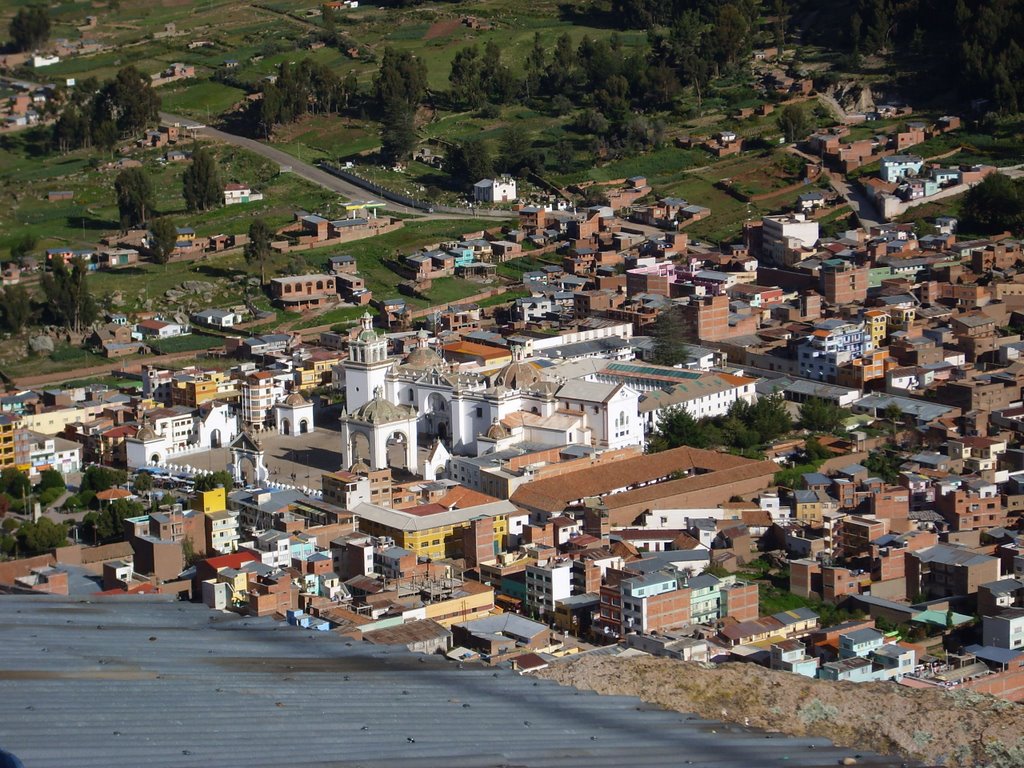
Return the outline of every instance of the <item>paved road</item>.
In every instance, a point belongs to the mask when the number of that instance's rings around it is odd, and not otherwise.
[[[856,185],[848,183],[845,178],[823,166],[822,173],[828,180],[833,189],[844,199],[857,216],[861,226],[866,229],[879,224],[880,220],[876,209],[871,201]],[[821,158],[805,152],[790,144],[785,150],[810,162],[821,163]]]
[[[375,197],[374,193],[329,173],[316,166],[306,163],[283,151],[265,143],[210,127],[184,116],[161,112],[160,119],[168,123],[177,123],[186,128],[196,128],[197,135],[247,149],[266,158],[281,167],[289,167],[291,172],[304,179],[353,200]],[[506,211],[445,209],[431,213],[385,200],[385,207],[388,211],[414,215],[426,219],[460,219],[474,217],[485,219],[513,219],[514,214]]]
[[[868,229],[879,224],[880,220],[873,204],[863,192],[856,186],[835,174],[829,173],[829,180],[834,190],[844,198],[856,215],[862,228]]]
[[[320,186],[343,195],[350,199],[366,198],[370,193],[359,187],[300,160],[279,149],[250,138],[240,136],[207,126],[184,116],[161,112],[160,116],[161,120],[170,123],[178,123],[185,128],[193,128],[199,126],[196,131],[197,135],[247,149],[266,158],[281,167],[289,167],[294,174]],[[388,210],[409,214],[420,212],[411,208],[386,201]]]

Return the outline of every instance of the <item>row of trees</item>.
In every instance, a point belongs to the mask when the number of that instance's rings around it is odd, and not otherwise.
[[[355,74],[351,70],[345,78],[341,78],[328,66],[307,58],[294,65],[285,61],[279,65],[274,82],[263,86],[263,97],[251,103],[245,120],[251,131],[269,138],[275,126],[293,122],[306,114],[334,114],[349,107],[358,93],[358,87]]]
[[[149,78],[132,65],[118,71],[115,77],[101,84],[94,78],[83,79],[69,94],[68,101],[53,129],[52,143],[55,150],[62,152],[95,146],[110,151],[120,139],[135,135],[157,122],[161,101]]]

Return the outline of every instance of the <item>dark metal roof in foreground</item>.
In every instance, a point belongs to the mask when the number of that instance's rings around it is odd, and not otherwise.
[[[0,744],[32,768],[146,768],[202,766],[436,767],[503,766],[613,767],[624,766],[832,766],[859,750],[837,749],[821,739],[794,739],[696,719],[646,706],[634,698],[598,696],[512,673],[413,655],[402,649],[347,642],[333,634],[303,630],[275,622],[209,612],[205,607],[152,597],[77,600],[39,596],[0,597]],[[897,765],[900,759],[863,756],[858,765]]]

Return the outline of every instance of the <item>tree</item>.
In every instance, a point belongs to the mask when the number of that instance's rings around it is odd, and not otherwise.
[[[39,481],[35,487],[36,492],[40,492],[51,489],[58,489],[63,492],[66,488],[66,484],[63,476],[59,471],[52,469],[46,469],[41,472]]]
[[[47,40],[50,34],[51,24],[49,13],[45,7],[37,5],[20,8],[11,21],[9,27],[9,36],[15,49],[19,51],[31,51]]]
[[[262,218],[257,218],[250,225],[248,232],[248,241],[244,249],[244,254],[247,264],[259,264],[261,285],[266,283],[266,266],[270,257],[272,232],[270,228]]]
[[[10,254],[12,259],[18,260],[28,255],[37,247],[38,239],[32,232],[26,232],[10,246]]]
[[[471,109],[479,107],[485,99],[486,95],[484,88],[484,74],[485,64],[481,56],[479,46],[473,45],[462,49],[456,53],[453,59],[449,76],[450,90],[452,102],[456,105]]]
[[[719,6],[713,29],[713,37],[715,48],[715,58],[722,65],[728,68],[737,63],[750,46],[750,23],[737,4],[726,3]]]
[[[223,201],[223,189],[221,183],[218,164],[211,150],[206,147],[200,147],[193,152],[191,163],[183,175],[183,194],[188,211],[205,211],[218,206]]]
[[[127,481],[127,472],[98,465],[91,465],[84,471],[80,487],[80,491],[90,491],[95,493],[122,485]]]
[[[889,422],[891,437],[895,440],[896,433],[903,418],[903,412],[899,405],[895,403],[890,403],[883,411],[884,418]]]
[[[758,398],[755,403],[751,405],[741,400],[736,401],[730,411],[730,416],[734,413],[745,423],[757,432],[762,443],[771,441],[791,431],[792,427],[792,420],[787,409],[785,400],[782,393],[777,392],[765,397]]]
[[[160,97],[153,88],[151,79],[133,66],[128,66],[119,70],[115,78],[105,83],[93,100],[92,125],[98,125],[106,121],[112,121],[122,136],[130,136],[140,132],[158,119],[160,104]]]
[[[122,230],[126,230],[134,226],[145,225],[153,211],[154,203],[154,194],[152,184],[147,174],[140,168],[130,168],[121,171],[115,180],[115,189]]]
[[[992,173],[965,194],[961,208],[961,213],[965,229],[983,234],[994,234],[1008,230],[1016,234],[1024,233],[1024,185],[1000,173]]]
[[[17,537],[21,553],[27,556],[44,554],[53,549],[67,545],[67,531],[65,523],[55,523],[47,517],[41,517],[38,521],[25,523],[18,529]]]
[[[153,489],[153,480],[152,475],[147,472],[139,472],[132,478],[132,486],[135,493],[145,493]]]
[[[713,443],[713,434],[707,427],[705,422],[696,420],[684,407],[672,407],[660,419],[648,442],[648,450],[653,453],[671,449],[682,446],[689,446],[699,448],[709,448]]]
[[[14,285],[0,290],[0,325],[5,330],[12,333],[18,333],[30,322],[32,315],[32,308],[30,296],[26,288],[21,285]]]
[[[32,492],[32,487],[27,475],[23,472],[13,467],[7,467],[0,472],[0,491],[15,499],[23,498]]]
[[[214,490],[220,485],[229,490],[234,487],[234,481],[230,473],[225,470],[220,470],[212,473],[205,473],[196,477],[195,482],[195,491],[198,492]]]
[[[823,462],[832,456],[831,452],[826,449],[816,438],[809,438],[805,444],[804,453],[808,461],[815,463]]]
[[[786,23],[788,11],[786,0],[773,0],[772,5],[772,10],[774,18],[773,26],[774,44],[781,56],[785,44],[786,28]]]
[[[652,360],[655,364],[674,366],[683,364],[689,359],[689,350],[686,340],[689,335],[689,326],[681,308],[674,306],[658,314],[650,333],[654,341]]]
[[[45,298],[44,317],[50,322],[78,333],[93,322],[98,314],[98,310],[89,290],[86,280],[88,269],[82,257],[75,257],[72,261],[70,270],[62,258],[58,258],[50,260],[49,270],[43,274],[40,283]]]
[[[863,466],[869,470],[873,475],[881,478],[889,483],[895,483],[899,478],[899,467],[900,461],[895,455],[887,451],[872,451],[862,462]]]
[[[449,153],[447,160],[448,172],[465,187],[470,187],[481,179],[492,177],[494,173],[493,160],[487,143],[482,140],[470,140],[466,139],[456,144]]]
[[[427,69],[425,63],[409,52],[399,52],[390,47],[385,49],[379,70],[374,82],[374,91],[377,108],[381,114],[387,114],[394,105],[401,105],[414,110],[422,100],[427,91]]]
[[[840,428],[844,420],[849,417],[849,413],[844,409],[829,401],[819,398],[810,398],[800,405],[799,412],[800,425],[804,428],[814,432],[832,432]]]
[[[177,241],[177,229],[169,217],[164,216],[154,220],[150,226],[150,248],[154,262],[158,264],[166,264],[175,248]]]
[[[501,171],[512,173],[517,173],[527,168],[532,168],[535,162],[534,156],[529,138],[522,126],[517,124],[510,124],[501,138],[498,164]]]
[[[96,511],[87,513],[83,519],[83,527],[86,532],[86,538],[92,538],[95,542],[106,541],[121,541],[124,536],[124,520],[131,517],[136,517],[146,512],[143,504],[137,501],[126,499],[117,499]]]
[[[391,164],[408,158],[416,145],[417,139],[414,123],[414,112],[412,108],[399,102],[390,106],[382,122],[381,137],[381,153],[382,159]]]
[[[330,6],[325,4],[321,6],[322,11],[321,20],[322,33],[320,38],[327,44],[332,45],[336,45],[338,41],[336,11]]]
[[[791,143],[802,140],[813,130],[813,126],[803,105],[799,104],[790,104],[783,108],[778,117],[778,124],[784,135],[787,142]]]

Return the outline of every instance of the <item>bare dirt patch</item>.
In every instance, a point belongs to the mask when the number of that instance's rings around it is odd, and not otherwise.
[[[744,664],[712,666],[650,657],[623,659],[586,656],[539,672],[542,677],[603,694],[631,695],[672,710],[798,736],[822,736],[841,746],[907,756],[931,765],[1007,767],[1024,765],[1024,708],[994,697],[965,690],[920,690],[889,683],[832,683]]]
[[[424,35],[422,40],[429,41],[451,34],[459,28],[461,23],[458,19],[447,19],[449,20],[439,21],[432,24]]]

